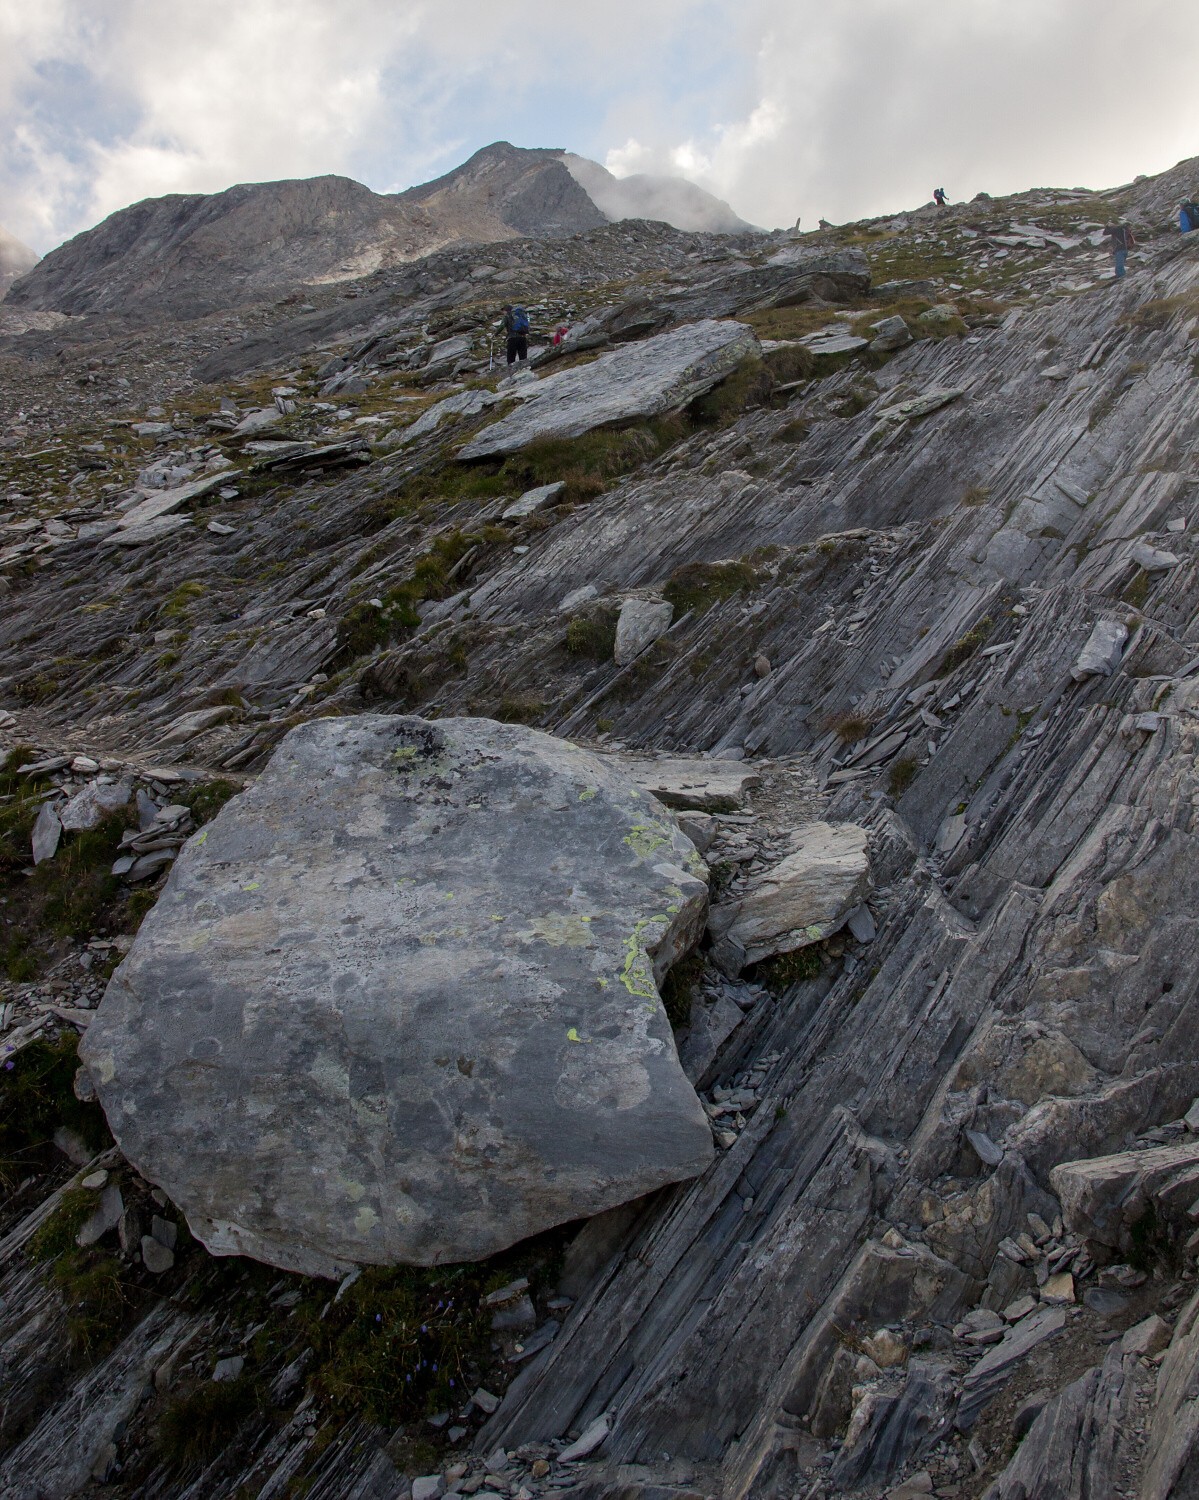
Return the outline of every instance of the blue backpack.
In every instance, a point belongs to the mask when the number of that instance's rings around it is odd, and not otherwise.
[[[530,330],[530,323],[528,313],[522,306],[517,306],[512,309],[512,332],[516,335],[527,335]]]

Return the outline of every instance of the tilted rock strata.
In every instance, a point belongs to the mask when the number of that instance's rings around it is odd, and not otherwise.
[[[107,993],[83,1049],[122,1150],[185,1211],[195,1234],[216,1253],[244,1253],[289,1268],[330,1275],[352,1263],[439,1262],[481,1258],[549,1226],[604,1210],[701,1171],[713,1155],[709,1124],[679,1064],[656,984],[701,933],[707,898],[698,855],[658,805],[604,760],[534,730],[480,721],[366,717],[317,721],[291,733],[259,780],[188,845]]]

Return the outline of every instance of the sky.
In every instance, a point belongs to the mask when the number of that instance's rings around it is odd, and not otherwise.
[[[1111,187],[1199,154],[1199,5],[1193,0],[586,0],[117,0],[0,0],[0,225],[42,253],[129,203],[170,192],[213,192],[239,182],[340,173],[390,192],[439,176],[491,141],[565,148],[602,162],[619,175],[639,170],[685,176],[728,201],[742,217],[767,228],[864,217],[916,206],[942,185],[953,200],[1043,186]]]

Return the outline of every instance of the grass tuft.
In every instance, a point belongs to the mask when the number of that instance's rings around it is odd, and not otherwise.
[[[675,570],[663,590],[663,597],[674,606],[676,619],[691,609],[701,614],[715,604],[756,587],[759,578],[754,568],[747,562],[740,560],[731,562],[705,563],[689,563]]]
[[[201,1466],[215,1459],[233,1440],[245,1422],[262,1411],[264,1404],[257,1382],[247,1373],[234,1379],[221,1381],[209,1380],[174,1398],[162,1413],[157,1427],[156,1442],[162,1458],[173,1467],[183,1469]]]
[[[0,1068],[0,1183],[10,1187],[22,1178],[37,1157],[50,1147],[55,1130],[62,1125],[77,1134],[92,1151],[100,1151],[112,1142],[100,1105],[77,1100],[72,1084],[79,1065],[76,1035],[66,1031],[52,1041],[38,1038]]]
[[[565,646],[568,653],[598,661],[610,660],[614,652],[618,611],[609,607],[602,610],[575,615],[568,624],[565,640]]]
[[[973,629],[957,639],[948,649],[940,665],[938,676],[948,674],[971,658],[984,643],[993,625],[992,619],[988,616],[982,618]]]
[[[865,716],[851,710],[835,716],[827,721],[827,728],[836,734],[842,745],[849,745],[864,739],[873,729],[873,722]]]
[[[919,763],[916,755],[906,754],[893,762],[888,773],[888,791],[893,798],[899,798],[913,782],[919,769]]]

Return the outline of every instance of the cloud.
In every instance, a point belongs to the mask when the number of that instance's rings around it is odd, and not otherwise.
[[[957,197],[1047,183],[1109,185],[1196,151],[1192,58],[1199,52],[1199,7],[1182,0],[944,0],[607,0],[603,6],[565,6],[555,0],[357,0],[244,0],[218,7],[150,1],[0,0],[0,127],[9,146],[0,162],[0,223],[40,249],[145,195],[219,190],[235,182],[339,172],[391,191],[438,174],[493,138],[564,147],[600,159],[619,175],[648,171],[689,178],[717,193],[750,221],[772,225],[883,212],[925,200],[936,183]]]
[[[711,10],[711,0],[649,0],[620,0],[564,12],[557,0],[440,0],[358,0],[337,6],[326,0],[240,0],[233,6],[163,5],[160,0],[111,0],[91,9],[62,0],[0,0],[0,123],[9,139],[21,131],[22,149],[0,163],[3,220],[15,232],[45,245],[141,197],[170,192],[215,191],[240,181],[343,172],[391,191],[457,163],[450,156],[504,135],[513,119],[544,125],[535,108],[540,98],[596,101],[629,86],[650,87],[647,68],[685,22]],[[551,115],[544,122],[563,138],[525,143],[572,145],[572,132]]]
[[[852,9],[816,0],[741,0],[737,23],[742,54],[752,58],[752,88],[739,116],[682,139],[646,126],[609,151],[607,164],[613,172],[658,171],[689,176],[730,201],[742,216],[763,224],[787,225],[801,209],[807,222],[865,216],[927,201],[934,185],[944,185],[954,199],[1042,185],[1113,186],[1137,173],[1162,170],[1199,149],[1192,60],[1199,52],[1199,8],[1182,0],[1144,0],[1138,8],[1103,0],[857,0]]]

